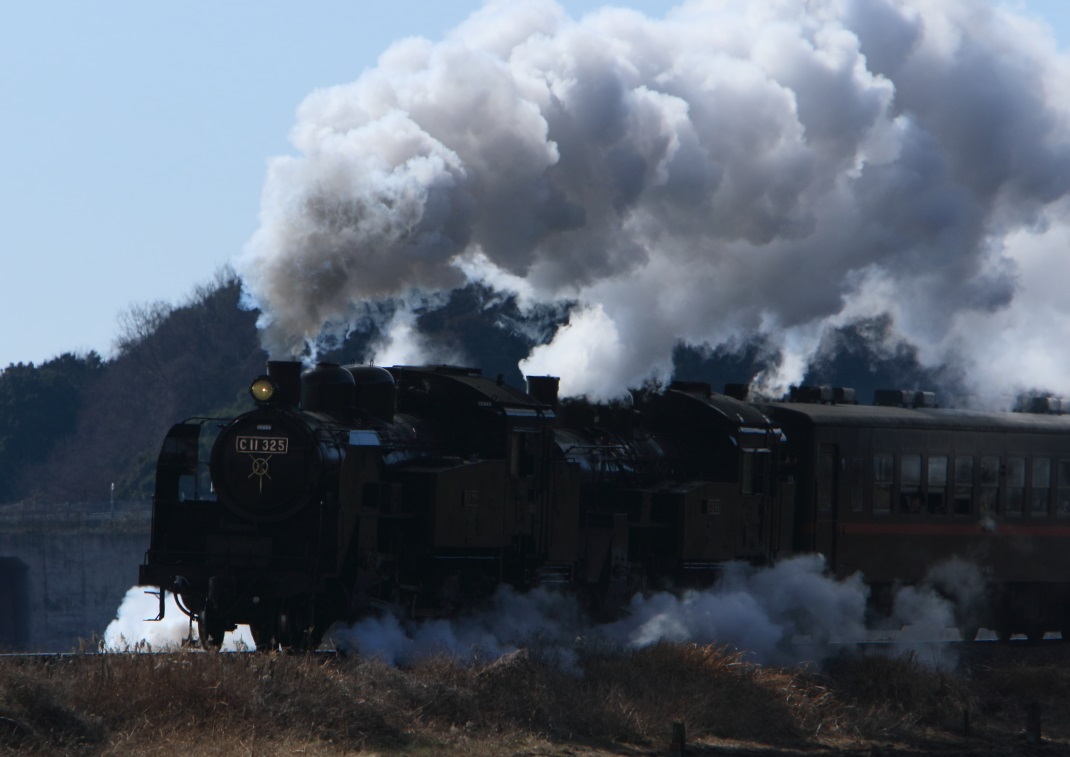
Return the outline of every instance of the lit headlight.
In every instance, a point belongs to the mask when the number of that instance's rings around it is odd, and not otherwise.
[[[250,392],[255,402],[259,404],[268,402],[273,396],[276,390],[276,386],[272,379],[266,376],[261,376],[254,381],[250,387]]]

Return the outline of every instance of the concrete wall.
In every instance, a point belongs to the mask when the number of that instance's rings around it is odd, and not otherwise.
[[[0,602],[0,646],[3,650],[61,652],[71,651],[102,636],[127,591],[137,583],[138,569],[149,543],[149,504],[140,502],[133,507],[95,512],[82,508],[76,511],[8,513],[0,517]]]

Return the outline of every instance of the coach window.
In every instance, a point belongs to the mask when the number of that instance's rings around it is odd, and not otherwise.
[[[981,515],[995,515],[998,493],[1000,461],[998,457],[992,456],[983,456],[981,460],[980,477],[980,497],[979,502]]]
[[[1065,518],[1070,518],[1070,460],[1066,459],[1060,459],[1057,463],[1056,513],[1058,517]]]
[[[900,473],[899,506],[900,512],[916,514],[922,512],[921,475],[921,455],[901,455],[900,462]]]
[[[1006,474],[1006,515],[1011,516],[1018,516],[1022,515],[1025,496],[1025,475],[1026,467],[1024,458],[1018,457],[1008,457],[1007,461]]]
[[[817,478],[817,504],[819,512],[828,512],[832,510],[835,482],[835,471],[836,465],[835,448],[831,445],[820,445]]]
[[[927,489],[927,509],[930,514],[946,514],[946,500],[948,461],[947,456],[933,456],[928,458]]]
[[[1032,461],[1032,474],[1030,496],[1030,514],[1036,517],[1043,517],[1049,514],[1050,487],[1051,473],[1051,461],[1047,458],[1037,458]]]
[[[864,508],[864,480],[865,460],[862,458],[851,458],[850,481],[850,499],[852,512],[862,512]]]
[[[876,514],[889,514],[891,506],[891,498],[894,466],[892,454],[886,453],[875,453],[873,460],[873,474],[874,478],[872,512]]]
[[[954,481],[955,485],[953,509],[954,515],[969,515],[972,509],[974,474],[974,458],[967,456],[959,456],[955,458]]]

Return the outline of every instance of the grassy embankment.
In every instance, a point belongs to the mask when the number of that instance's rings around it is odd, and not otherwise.
[[[911,657],[845,656],[818,670],[752,666],[724,649],[687,645],[661,645],[628,653],[580,655],[578,669],[568,673],[523,651],[486,665],[462,666],[442,658],[399,670],[371,660],[281,655],[179,653],[83,655],[45,662],[14,658],[0,659],[0,750],[48,754],[254,754],[551,755],[666,754],[673,721],[686,724],[689,755],[731,746],[733,755],[783,754],[898,755],[930,753],[965,754],[1070,753],[1070,674],[1066,644],[1049,651],[984,658],[953,674],[930,670]],[[1038,702],[1044,742],[1033,746],[1026,724],[1028,704]]]

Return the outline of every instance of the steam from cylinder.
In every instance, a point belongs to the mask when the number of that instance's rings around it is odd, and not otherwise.
[[[264,189],[261,225],[237,263],[249,298],[261,308],[264,344],[274,356],[314,353],[321,341],[372,321],[384,335],[375,355],[401,362],[442,359],[413,326],[413,309],[434,307],[450,289],[475,281],[516,298],[522,307],[568,303],[568,321],[521,363],[522,373],[561,375],[561,394],[610,398],[648,378],[668,379],[675,345],[735,349],[759,341],[769,353],[769,368],[757,381],[773,393],[800,379],[834,329],[882,316],[891,325],[873,336],[878,354],[909,346],[924,366],[953,366],[976,394],[995,398],[1029,384],[1060,394],[1070,387],[1070,60],[1041,23],[983,0],[734,0],[684,3],[658,18],[609,7],[574,20],[550,0],[490,3],[438,42],[413,37],[395,43],[356,82],[315,91],[301,104],[291,138],[298,154],[272,160]]]

